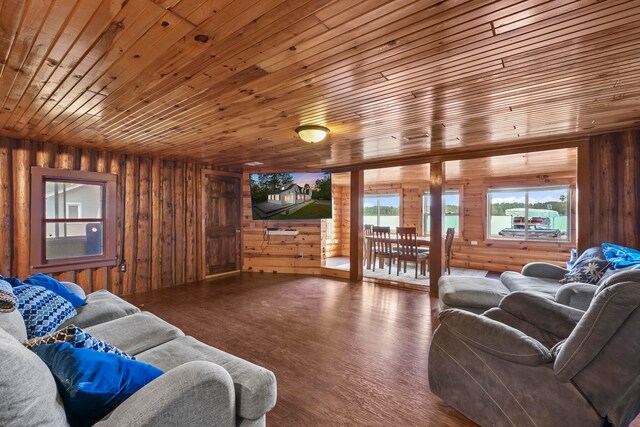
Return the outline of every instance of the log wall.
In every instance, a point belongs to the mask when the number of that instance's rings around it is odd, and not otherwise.
[[[201,279],[201,257],[199,251],[198,211],[201,165],[104,152],[5,138],[0,138],[0,274],[24,278],[31,274],[29,262],[30,258],[29,236],[30,230],[30,167],[35,166],[113,173],[118,176],[117,199],[117,253],[118,265],[123,259],[126,265],[126,272],[120,272],[117,266],[53,273],[54,278],[76,282],[87,292],[104,289],[120,295],[142,292],[167,286],[178,285]],[[121,236],[124,226],[124,242]]]
[[[530,262],[547,262],[563,266],[569,258],[571,248],[575,247],[576,235],[575,171],[568,171],[564,173],[560,172],[531,175],[496,177],[481,179],[451,180],[446,182],[446,189],[459,189],[461,193],[462,214],[461,219],[462,234],[454,240],[451,266],[501,272],[506,271],[520,271],[523,266]],[[506,186],[553,185],[556,184],[570,184],[572,188],[572,205],[571,240],[567,242],[544,242],[503,240],[486,238],[487,205],[486,194],[487,189],[493,186]],[[478,245],[471,245],[474,240]]]
[[[607,242],[640,249],[640,222],[639,218],[640,208],[640,129],[626,131],[592,136],[589,142],[589,150],[587,172],[584,177],[589,194],[588,201],[590,217],[584,226],[589,230],[584,235],[585,242],[580,242],[580,246],[584,248]]]

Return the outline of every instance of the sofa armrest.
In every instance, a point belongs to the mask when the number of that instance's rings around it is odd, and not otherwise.
[[[521,291],[511,293],[502,300],[499,306],[501,309],[526,322],[538,328],[551,333],[563,339],[569,336],[583,315],[584,311],[577,309],[558,303],[538,294]]]
[[[525,265],[520,273],[525,276],[534,277],[547,278],[559,280],[563,279],[565,275],[569,272],[567,269],[557,266],[553,264],[541,262],[533,262]]]
[[[484,316],[471,313],[462,310],[452,309],[441,312],[439,316],[440,326],[458,339],[475,348],[504,360],[524,365],[538,365],[551,362],[553,358],[549,350],[539,342],[516,329]]]
[[[167,372],[141,389],[126,400],[95,426],[139,426],[184,425],[233,426],[236,422],[234,385],[227,371],[214,363],[203,361],[193,361],[179,366]]]
[[[556,293],[556,297],[555,298],[558,303],[584,311],[588,308],[593,298],[598,287],[597,285],[575,282],[577,283],[569,283],[560,287]]]

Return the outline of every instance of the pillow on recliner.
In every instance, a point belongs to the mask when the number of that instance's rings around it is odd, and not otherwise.
[[[596,284],[601,279],[605,272],[610,267],[610,262],[608,261],[597,258],[587,258],[576,263],[560,282],[562,284],[572,283],[576,282],[590,284]]]

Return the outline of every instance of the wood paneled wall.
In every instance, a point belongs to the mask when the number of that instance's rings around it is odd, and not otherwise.
[[[325,257],[348,257],[350,248],[349,234],[350,232],[350,219],[349,215],[350,209],[350,185],[333,185],[332,187],[333,211],[332,220],[327,221],[322,233],[322,239]]]
[[[252,219],[249,173],[243,174],[242,191],[243,271],[281,273],[320,274],[322,262],[324,256],[321,239],[322,230],[321,220],[294,220],[290,221],[280,220],[265,221]],[[297,236],[265,236],[266,227],[295,228],[300,232]],[[301,253],[303,258],[298,258]]]
[[[117,264],[124,260],[127,272],[121,273],[117,266],[64,272],[53,274],[56,279],[76,282],[87,292],[103,289],[122,295],[182,284],[201,279],[198,221],[198,212],[201,165],[81,149],[45,143],[0,138],[0,274],[22,278],[31,274],[29,265],[30,253],[29,243],[30,223],[30,167],[37,166],[113,173],[118,176],[117,205]],[[124,227],[124,242],[122,238],[122,227]]]
[[[635,248],[640,248],[640,129],[625,131],[593,136],[590,138],[587,173],[581,178],[589,181],[585,183],[578,183],[587,187],[590,218],[579,227],[587,227],[588,232],[582,234],[586,240],[579,242],[582,249],[608,242]]]
[[[571,248],[575,247],[576,231],[575,221],[571,221],[571,242],[547,242],[515,241],[492,239],[486,239],[487,204],[486,195],[487,188],[498,185],[515,187],[519,186],[538,185],[571,184],[575,190],[575,171],[568,171],[542,174],[502,177],[494,177],[483,179],[451,180],[446,182],[446,189],[459,189],[461,193],[462,214],[461,219],[462,234],[454,240],[452,266],[493,271],[519,271],[527,262],[547,262],[563,266],[569,258]],[[572,209],[575,215],[575,197],[572,197]],[[471,245],[472,241],[476,241],[478,245]]]

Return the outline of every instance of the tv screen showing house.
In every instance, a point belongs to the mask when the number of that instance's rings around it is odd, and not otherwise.
[[[250,179],[253,219],[258,220],[324,219],[332,217],[331,186],[331,174],[320,172],[316,173],[271,173],[251,174]]]

